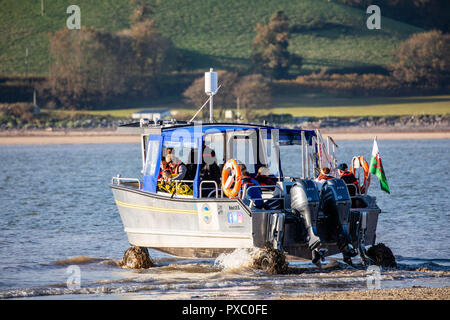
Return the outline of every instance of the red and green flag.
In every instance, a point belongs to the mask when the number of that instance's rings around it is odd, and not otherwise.
[[[375,137],[374,141],[371,158],[369,169],[369,172],[377,176],[380,182],[380,186],[382,190],[390,194],[389,186],[387,180],[379,153],[377,142]]]

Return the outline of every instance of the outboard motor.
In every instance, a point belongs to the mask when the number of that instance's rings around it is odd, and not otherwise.
[[[308,241],[309,248],[313,254],[313,263],[320,263],[320,258],[317,249],[321,246],[320,238],[316,235],[317,231],[316,229],[320,202],[318,190],[313,180],[301,180],[295,183],[291,188],[290,192],[291,202],[291,208],[303,218],[305,228],[307,231],[309,240]]]
[[[348,231],[348,223],[351,205],[351,199],[345,182],[341,179],[334,178],[326,181],[322,187],[320,194],[321,206],[323,212],[332,222],[338,228],[338,239],[337,243],[339,249],[343,254],[345,262],[351,264],[351,257],[355,256],[358,253],[351,247],[351,237]]]

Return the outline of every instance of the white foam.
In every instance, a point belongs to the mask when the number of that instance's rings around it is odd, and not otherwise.
[[[239,270],[245,268],[251,268],[253,264],[254,259],[257,258],[261,251],[259,248],[239,248],[230,253],[223,253],[218,256],[215,261],[214,265],[221,268],[225,271],[234,271]]]

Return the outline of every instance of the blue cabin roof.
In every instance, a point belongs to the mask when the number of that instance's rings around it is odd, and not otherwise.
[[[311,144],[312,140],[311,138],[317,135],[314,130],[292,129],[272,127],[273,126],[245,124],[210,123],[197,125],[192,124],[184,125],[177,125],[165,127],[161,127],[161,135],[164,136],[165,141],[172,141],[177,142],[183,139],[186,143],[188,138],[192,144],[196,138],[208,134],[234,131],[257,130],[261,131],[265,130],[270,138],[273,130],[277,130],[278,132],[280,142],[292,141],[296,141],[300,142],[300,138],[303,131],[308,144]]]

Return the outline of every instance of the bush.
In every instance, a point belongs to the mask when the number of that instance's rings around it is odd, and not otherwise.
[[[404,83],[435,88],[444,88],[450,84],[450,35],[444,34],[440,31],[432,31],[430,32],[414,34],[409,39],[405,40],[395,52],[395,58],[396,62],[391,66],[392,74],[396,80]]]
[[[259,74],[253,74],[242,77],[236,85],[233,90],[233,95],[237,98],[239,98],[239,103],[240,107],[244,112],[246,120],[251,121],[255,120],[255,114],[253,110],[266,108],[270,106],[271,95],[271,91],[270,87],[266,78]]]
[[[50,104],[82,108],[97,106],[102,106],[115,101],[118,97],[138,95],[155,98],[158,96],[157,81],[159,76],[175,66],[177,55],[171,41],[165,38],[160,34],[152,20],[145,20],[136,23],[129,29],[114,34],[84,27],[77,31],[72,31],[65,28],[55,33],[50,36],[50,50],[52,61],[48,82],[39,88],[42,95],[47,96],[47,100]]]
[[[218,93],[214,97],[214,105],[219,107],[219,118],[223,118],[223,112],[225,108],[234,108],[237,104],[238,97],[240,106],[244,112],[246,120],[252,120],[254,116],[253,111],[254,108],[263,108],[268,106],[271,98],[271,92],[268,80],[259,74],[255,74],[239,77],[237,73],[223,71],[218,73],[219,83],[221,86]],[[183,94],[187,101],[185,102],[193,104],[199,108],[206,101],[207,97],[204,91],[204,76],[195,80],[190,87],[185,90]],[[210,115],[206,111],[204,114]]]

